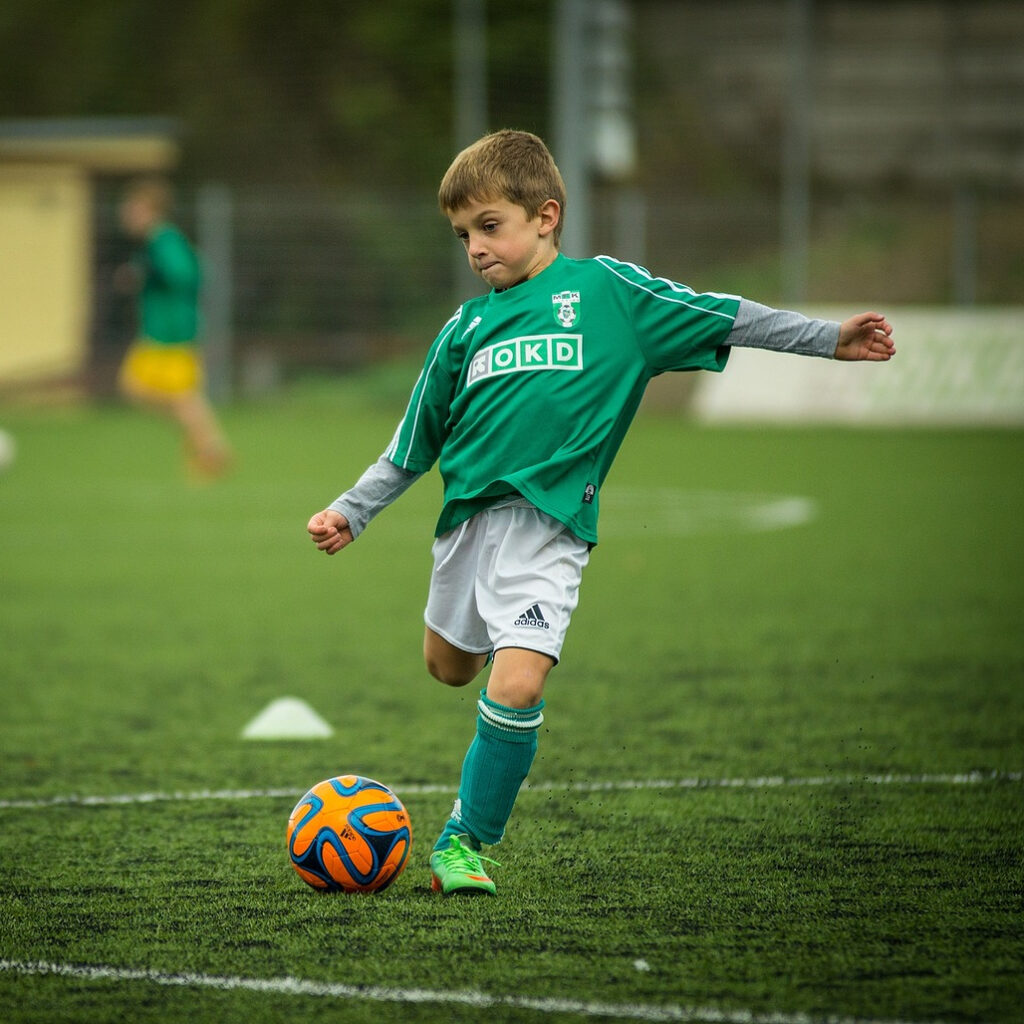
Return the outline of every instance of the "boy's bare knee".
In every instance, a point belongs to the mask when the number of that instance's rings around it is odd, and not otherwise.
[[[556,660],[549,655],[524,649],[504,648],[496,652],[492,671],[487,686],[487,696],[497,703],[514,708],[534,707],[542,698],[546,678]]]
[[[431,676],[448,686],[459,687],[466,685],[476,677],[486,664],[486,655],[468,652],[457,648],[432,631],[427,629],[424,645],[424,658],[427,669]]]
[[[465,673],[458,673],[447,671],[444,669],[430,669],[430,675],[440,683],[442,683],[446,686],[467,686],[472,682],[475,677]]]
[[[476,673],[471,673],[456,670],[451,666],[428,661],[426,665],[429,673],[435,679],[451,687],[460,687],[468,684],[474,678]]]

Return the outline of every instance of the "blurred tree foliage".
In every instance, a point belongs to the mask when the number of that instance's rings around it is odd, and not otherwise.
[[[324,185],[359,183],[418,189],[441,174],[453,151],[453,0],[386,0],[371,4],[337,0],[306,0],[293,4],[267,0],[6,0],[0,6],[0,118],[169,116],[181,124],[186,176],[240,183],[283,181]],[[487,4],[491,129],[509,124],[544,132],[547,124],[552,0],[520,0],[514,5]]]

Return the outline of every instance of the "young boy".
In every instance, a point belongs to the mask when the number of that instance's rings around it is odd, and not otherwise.
[[[460,306],[435,339],[391,444],[353,487],[308,521],[315,547],[331,556],[353,541],[374,517],[439,460],[445,498],[436,530],[434,565],[425,614],[424,660],[431,675],[450,686],[466,686],[494,659],[478,704],[477,730],[464,760],[457,801],[430,857],[433,889],[448,893],[495,893],[480,852],[484,844],[498,843],[535,755],[546,677],[557,662],[591,548],[595,544],[602,483],[652,376],[668,370],[724,370],[731,345],[752,346],[836,359],[884,361],[894,355],[890,324],[878,313],[863,313],[839,324],[779,311],[730,295],[702,294],[606,256],[575,261],[558,252],[566,190],[544,142],[527,132],[501,131],[484,137],[458,155],[441,181],[438,204],[466,250],[470,266],[492,289]]]
[[[140,242],[140,250],[132,263],[120,268],[115,283],[123,290],[138,293],[138,339],[130,346],[119,371],[118,384],[124,395],[139,404],[171,415],[178,424],[185,440],[187,468],[198,477],[209,478],[220,475],[231,462],[231,450],[204,392],[203,367],[198,343],[199,321],[200,268],[198,258],[184,234],[168,220],[172,198],[170,185],[162,178],[139,178],[129,185],[118,212],[124,232]]]

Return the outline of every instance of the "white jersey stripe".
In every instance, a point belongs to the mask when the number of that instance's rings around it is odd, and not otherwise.
[[[412,452],[422,406],[427,390],[427,382],[445,344],[453,335],[462,315],[463,307],[460,307],[449,320],[439,334],[433,357],[429,364],[422,371],[413,392],[419,392],[407,445],[407,454],[400,464],[402,469],[408,469],[408,462]],[[390,458],[396,453],[400,437],[404,429],[408,416],[408,410],[399,425],[391,444],[385,454]]]
[[[683,305],[696,310],[731,321],[735,321],[734,315],[665,294],[654,287],[647,287],[619,270],[618,267],[628,267],[653,286],[660,284],[675,292],[680,292],[697,298],[697,293],[691,288],[665,278],[655,278],[642,268],[634,264],[621,262],[606,256],[597,256],[596,261],[629,285],[645,292],[662,301]],[[703,294],[716,298],[738,300],[740,297],[722,293],[708,292]]]

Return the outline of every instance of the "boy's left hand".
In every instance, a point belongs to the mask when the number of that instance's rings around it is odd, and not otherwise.
[[[849,318],[841,324],[838,343],[834,355],[835,359],[849,361],[888,361],[895,353],[895,346],[891,339],[892,327],[882,314],[866,312]]]

